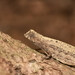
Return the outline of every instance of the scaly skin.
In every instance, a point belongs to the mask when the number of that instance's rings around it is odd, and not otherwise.
[[[63,63],[68,65],[75,66],[75,47],[73,46],[58,40],[46,37],[38,33],[31,29],[30,31],[29,31],[25,34],[23,35],[35,44],[35,45],[44,50],[44,51],[49,57],[51,55],[53,58]]]

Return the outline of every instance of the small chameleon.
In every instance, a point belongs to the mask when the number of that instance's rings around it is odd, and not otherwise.
[[[63,63],[71,66],[75,66],[75,47],[64,42],[51,38],[46,37],[38,33],[31,29],[32,30],[30,30],[25,34],[24,35],[24,36],[34,43],[34,44],[43,50],[45,50],[43,51],[47,54],[46,55],[50,56],[50,55],[55,59]]]

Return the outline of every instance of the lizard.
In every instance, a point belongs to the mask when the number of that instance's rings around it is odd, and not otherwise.
[[[43,50],[44,50],[45,54],[48,56],[50,56],[59,61],[62,63],[72,66],[75,66],[75,47],[71,45],[61,41],[51,38],[44,36],[38,33],[32,29],[31,29],[26,33],[25,32],[24,36],[31,41],[37,46]]]

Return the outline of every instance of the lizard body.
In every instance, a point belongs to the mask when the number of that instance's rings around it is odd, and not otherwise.
[[[63,63],[68,65],[75,66],[75,47],[64,42],[54,39],[46,37],[38,33],[33,30],[28,31],[26,34],[23,35],[35,44],[35,45],[44,50],[44,51],[49,57],[50,53],[52,57],[57,60]]]

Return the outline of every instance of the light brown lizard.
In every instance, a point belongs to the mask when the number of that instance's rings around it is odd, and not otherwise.
[[[38,33],[31,29],[30,31],[29,31],[25,34],[23,35],[27,38],[40,48],[44,50],[45,53],[49,56],[50,55],[55,59],[63,63],[68,65],[75,66],[75,47],[73,46],[58,40],[46,37]]]

